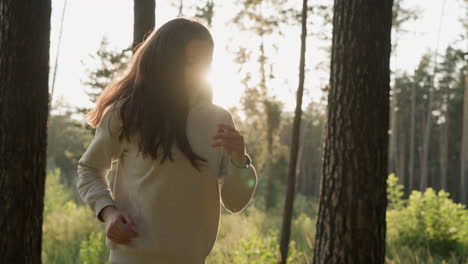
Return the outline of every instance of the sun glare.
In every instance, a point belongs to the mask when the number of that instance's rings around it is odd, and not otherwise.
[[[244,88],[242,86],[235,68],[236,66],[230,57],[225,52],[221,51],[222,52],[215,52],[213,59],[213,64],[210,72],[208,73],[207,78],[213,89],[213,102],[218,105],[228,108],[232,106],[238,106],[240,101],[240,96],[242,93]]]

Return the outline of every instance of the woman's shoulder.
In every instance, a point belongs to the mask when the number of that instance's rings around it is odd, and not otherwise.
[[[226,108],[220,105],[214,104],[214,103],[211,105],[213,110],[212,110],[214,114],[218,115],[216,116],[221,116],[227,118],[232,116],[232,113]]]
[[[121,101],[116,101],[105,110],[99,123],[98,128],[108,130],[106,131],[113,132],[119,132],[122,128],[122,120],[120,110],[122,106],[122,105]]]
[[[213,112],[215,116],[216,120],[227,124],[233,125],[234,121],[233,122],[233,117],[232,113],[228,109],[224,107],[219,105],[213,104]]]

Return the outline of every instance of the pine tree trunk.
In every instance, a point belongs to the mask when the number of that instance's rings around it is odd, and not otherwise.
[[[399,182],[400,185],[406,186],[405,181],[406,183],[406,163],[407,139],[405,135],[401,131],[400,133],[401,137],[399,137],[398,157],[398,167],[397,174]]]
[[[155,25],[155,0],[134,0],[134,21],[133,42],[132,46],[134,50],[134,48],[145,39],[146,35],[154,29]]]
[[[288,177],[286,196],[283,217],[280,241],[280,254],[278,263],[284,264],[287,263],[288,252],[290,240],[292,216],[293,216],[293,210],[295,190],[296,169],[298,154],[298,150],[300,135],[302,116],[302,101],[304,88],[305,70],[306,37],[307,35],[307,0],[303,0],[301,22],[301,44],[299,68],[299,83],[296,96],[296,106],[293,124],[292,142],[291,143]]]
[[[277,205],[277,192],[275,188],[276,182],[277,179],[273,176],[272,172],[273,160],[273,138],[275,130],[273,127],[275,126],[273,118],[274,112],[272,109],[272,103],[266,97],[264,100],[264,107],[266,115],[267,137],[267,149],[265,167],[265,175],[267,175],[266,203],[266,210],[268,211]]]
[[[429,172],[428,168],[429,154],[430,140],[431,136],[432,120],[432,104],[433,102],[432,87],[429,87],[428,98],[428,102],[426,112],[426,116],[422,133],[423,137],[422,138],[422,151],[421,164],[420,187],[420,192],[424,192],[428,186]]]
[[[464,92],[464,102],[463,125],[462,143],[461,156],[461,164],[460,185],[460,202],[466,205],[468,204],[468,192],[467,188],[468,174],[468,76],[465,76],[465,80],[464,83],[465,87]]]
[[[303,158],[304,152],[304,144],[300,144],[298,151],[297,166],[298,164],[299,172],[297,176],[297,185],[296,187],[298,192],[305,195],[307,192],[307,174],[305,173],[304,166],[304,162]],[[305,141],[300,141],[303,142]]]
[[[385,220],[387,200],[386,193],[386,184],[388,163],[389,95],[389,86],[390,78],[389,61],[391,48],[392,0],[382,1],[360,0],[351,1],[345,0],[335,0],[334,5],[333,32],[331,71],[326,124],[319,211],[317,221],[314,254],[314,263],[384,263],[385,251],[386,224]]]
[[[440,152],[439,150],[440,156],[440,176],[439,187],[447,191],[448,184],[448,146],[449,142],[448,137],[449,136],[448,129],[450,125],[450,117],[448,109],[445,111],[445,122],[441,125],[440,130]],[[448,96],[447,91],[445,91],[444,98],[444,104],[449,108],[447,100],[448,100]]]
[[[18,1],[10,0],[1,0],[0,5],[0,137],[0,229],[2,233],[0,240],[0,263],[41,263],[42,231],[46,168],[48,100],[50,24],[51,10],[51,0]]]
[[[391,96],[391,100],[390,105],[391,103],[390,114],[390,123],[391,129],[390,142],[389,155],[388,164],[389,168],[388,172],[397,174],[398,178],[400,175],[396,172],[398,171],[397,156],[398,151],[397,150],[397,141],[398,137],[397,132],[398,128],[397,127],[397,113],[396,109],[398,100],[398,96],[395,90]]]
[[[411,193],[415,185],[414,183],[415,177],[415,156],[416,152],[415,145],[415,133],[416,117],[415,119],[416,111],[416,95],[415,86],[411,87],[411,96],[410,129],[410,140],[409,161],[409,179],[408,188],[409,192],[407,193]]]

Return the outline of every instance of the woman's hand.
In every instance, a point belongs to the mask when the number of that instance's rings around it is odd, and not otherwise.
[[[213,147],[223,146],[225,150],[230,156],[230,157],[235,164],[245,164],[246,160],[245,155],[246,151],[243,137],[235,128],[230,125],[223,123],[218,123],[218,133],[212,139],[221,139],[221,142],[217,142],[212,144]]]
[[[127,213],[119,210],[113,206],[109,206],[103,209],[108,211],[103,211],[103,218],[106,224],[106,236],[111,240],[116,243],[121,244],[125,244],[129,243],[131,238],[138,236],[134,222],[132,221]]]

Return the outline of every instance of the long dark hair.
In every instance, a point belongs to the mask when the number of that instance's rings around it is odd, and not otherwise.
[[[190,99],[187,91],[188,87],[184,87],[184,49],[191,40],[202,40],[210,42],[212,51],[214,46],[212,37],[208,29],[202,24],[195,20],[184,18],[176,18],[164,24],[149,34],[144,41],[137,46],[123,76],[107,85],[97,100],[95,108],[87,113],[88,123],[95,129],[109,107],[116,107],[116,102],[121,102],[120,115],[122,122],[122,129],[119,136],[119,140],[125,138],[129,140],[133,132],[138,135],[138,148],[144,158],[148,155],[157,160],[160,147],[162,148],[163,156],[161,163],[168,158],[173,161],[171,150],[172,144],[176,143],[179,148],[185,155],[196,169],[200,170],[198,161],[206,162],[206,159],[193,152],[186,135],[186,124],[189,108]],[[212,103],[212,89],[207,85],[206,89],[202,89],[202,98]]]

